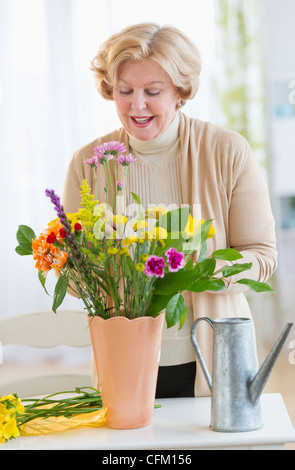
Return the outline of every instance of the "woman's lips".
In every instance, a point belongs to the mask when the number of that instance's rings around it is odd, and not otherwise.
[[[139,117],[131,116],[131,119],[134,125],[137,127],[143,128],[146,127],[153,121],[154,117],[154,116]]]

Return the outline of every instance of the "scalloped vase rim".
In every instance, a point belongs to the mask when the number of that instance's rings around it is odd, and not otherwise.
[[[130,322],[138,320],[146,319],[150,319],[155,321],[162,317],[163,316],[165,316],[165,313],[161,313],[155,317],[149,316],[148,315],[137,317],[130,319],[122,315],[114,316],[107,319],[105,319],[102,317],[98,315],[93,315],[93,316],[88,314],[88,318],[91,319],[89,320],[97,318],[103,321],[108,321],[122,319],[122,321],[126,321]]]

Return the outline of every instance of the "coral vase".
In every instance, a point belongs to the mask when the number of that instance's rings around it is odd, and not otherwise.
[[[149,425],[152,419],[160,355],[162,333],[165,313],[154,318],[146,316],[130,320],[122,316],[113,317],[106,320],[98,316],[89,318],[89,325],[93,351],[103,404],[107,408],[106,419],[109,427],[119,429],[139,428]]]

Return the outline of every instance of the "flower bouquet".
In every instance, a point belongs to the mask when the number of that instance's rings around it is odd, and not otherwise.
[[[250,269],[251,263],[238,263],[216,270],[216,260],[236,261],[242,257],[240,253],[233,249],[216,250],[206,259],[206,240],[215,234],[211,219],[204,222],[193,218],[188,207],[168,211],[161,207],[155,207],[144,210],[141,206],[140,198],[136,194],[130,193],[137,208],[136,218],[131,219],[127,216],[129,207],[128,198],[127,176],[128,166],[137,160],[130,154],[125,156],[126,148],[118,142],[109,142],[94,148],[94,155],[84,163],[92,167],[95,180],[96,196],[92,194],[85,179],[81,186],[81,208],[75,213],[69,214],[65,212],[59,198],[53,190],[46,190],[46,195],[50,198],[58,217],[50,222],[45,230],[37,237],[32,229],[25,225],[20,225],[17,232],[18,245],[15,251],[21,255],[33,255],[41,284],[44,288],[47,275],[52,270],[58,275],[54,293],[52,309],[55,313],[63,301],[67,290],[81,298],[89,315],[107,319],[115,315],[123,315],[130,319],[145,316],[155,317],[165,310],[167,326],[171,327],[180,321],[180,327],[184,324],[187,310],[182,293],[186,291],[198,292],[209,291],[220,291],[226,288],[225,281],[235,274]],[[100,165],[104,169],[106,202],[98,202],[97,197],[97,169]],[[116,165],[122,165],[124,169],[125,183],[116,181],[115,189],[111,183],[111,163],[116,176]],[[239,283],[246,284],[255,291],[272,290],[267,284],[242,278]],[[116,203],[125,184],[126,206],[125,213],[116,213]]]
[[[104,406],[108,409],[106,417],[110,428],[130,428],[146,426],[151,422],[154,400],[164,317],[168,328],[178,324],[180,329],[186,321],[187,307],[183,295],[185,291],[198,292],[223,290],[231,276],[249,269],[251,264],[235,262],[242,257],[238,251],[231,249],[216,250],[206,258],[207,240],[216,234],[212,220],[202,221],[193,217],[189,206],[168,210],[162,207],[143,208],[139,196],[128,191],[128,167],[137,160],[130,154],[126,154],[126,147],[118,142],[109,142],[94,148],[94,155],[84,163],[91,166],[93,172],[95,195],[85,179],[81,185],[81,208],[75,213],[66,213],[58,197],[53,190],[45,190],[57,213],[57,218],[51,221],[46,229],[38,236],[28,226],[20,225],[17,234],[18,245],[15,250],[21,255],[32,255],[36,263],[40,281],[45,290],[46,277],[52,269],[57,275],[52,308],[55,313],[63,301],[68,290],[81,298],[88,313],[91,339]],[[256,291],[272,290],[267,284],[245,279],[237,281]],[[105,180],[105,201],[98,201],[98,186],[97,175],[100,171]],[[217,260],[235,261],[232,265],[216,268]],[[117,181],[117,171],[120,165],[123,176],[124,182]],[[126,198],[120,196],[125,192]]]

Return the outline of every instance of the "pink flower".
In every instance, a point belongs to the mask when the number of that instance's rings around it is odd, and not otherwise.
[[[156,276],[154,277],[159,277],[163,278],[164,277],[164,273],[165,261],[163,257],[159,257],[154,255],[150,255],[145,264],[145,268],[144,273],[149,277]]]
[[[120,191],[123,189],[123,182],[119,182],[118,180],[117,185],[117,190]]]
[[[95,153],[100,159],[103,155],[105,158],[108,154],[109,159],[112,159],[114,155],[118,155],[117,154],[122,152],[126,152],[126,148],[125,145],[120,143],[116,141],[112,141],[110,142],[104,143],[101,145],[94,148]]]
[[[176,272],[184,266],[184,254],[180,252],[178,252],[175,248],[171,247],[166,253],[167,260],[169,264],[169,271],[172,272]]]
[[[96,155],[93,155],[91,158],[87,159],[85,163],[89,165],[93,168],[99,167],[100,163]]]
[[[127,155],[119,155],[116,160],[123,166],[127,166],[131,163],[135,162],[136,160],[136,159],[131,153]]]

